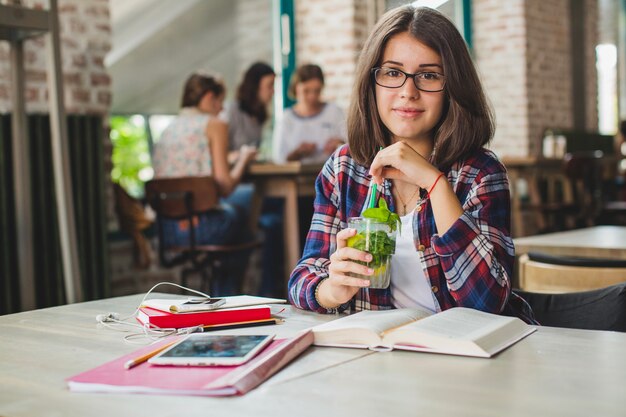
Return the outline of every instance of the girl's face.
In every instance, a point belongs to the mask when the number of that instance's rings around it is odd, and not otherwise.
[[[273,74],[269,74],[262,77],[259,83],[258,93],[258,97],[259,101],[266,105],[270,103],[273,97],[274,93],[274,81],[275,77]]]
[[[441,118],[444,102],[444,92],[425,92],[417,89],[413,80],[409,77],[401,88],[388,88],[376,85],[375,89],[377,109],[383,123],[392,134],[394,142],[402,140],[412,142],[433,141],[433,129]],[[409,32],[403,32],[395,35],[388,40],[379,66],[401,70],[407,73],[430,72],[444,73],[441,58],[436,52],[417,40]]]
[[[321,100],[321,94],[323,87],[323,83],[318,79],[313,78],[307,81],[299,82],[295,84],[295,90],[297,101],[303,104],[310,109],[315,109],[320,106]]]
[[[225,97],[225,93],[217,95],[213,92],[207,92],[203,97],[200,102],[198,107],[202,112],[207,113],[213,115],[218,115],[222,111],[223,107],[223,102]]]

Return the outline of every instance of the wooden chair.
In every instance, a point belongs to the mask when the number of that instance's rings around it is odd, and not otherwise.
[[[203,279],[203,287],[205,291],[212,291],[216,278],[231,279],[230,272],[224,266],[224,258],[240,255],[259,246],[261,242],[254,240],[240,244],[218,245],[201,245],[197,244],[193,223],[196,216],[209,213],[220,208],[218,204],[219,200],[217,186],[212,177],[204,177],[186,177],[154,179],[146,183],[146,198],[156,213],[157,217],[159,244],[159,255],[160,263],[167,268],[179,265],[187,265],[182,272],[182,285],[186,286],[188,276],[193,273],[200,273]],[[182,246],[165,248],[163,244],[164,240],[164,230],[163,223],[164,219],[175,220],[184,220],[188,222],[190,231],[188,245]],[[241,293],[243,285],[243,275],[235,283],[235,289]]]
[[[605,287],[626,281],[626,260],[601,259],[569,257],[560,257],[531,252],[520,256],[519,261],[519,286],[521,290],[542,293],[562,293],[593,290]]]

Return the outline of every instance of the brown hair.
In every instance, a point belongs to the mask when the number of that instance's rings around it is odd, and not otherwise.
[[[299,67],[294,73],[290,81],[290,84],[288,90],[288,94],[290,98],[295,99],[296,97],[296,93],[295,88],[298,83],[305,82],[313,79],[317,79],[321,81],[322,85],[324,84],[324,77],[322,69],[318,65],[310,64],[306,64]]]
[[[205,73],[196,72],[190,76],[185,83],[181,103],[181,107],[196,107],[200,102],[206,93],[211,92],[218,96],[222,95],[225,91],[225,87],[221,78],[216,75]]]
[[[416,39],[435,51],[441,56],[446,82],[444,92],[446,96],[441,119],[434,129],[434,164],[443,169],[462,159],[472,152],[487,144],[493,136],[495,127],[491,110],[488,104],[475,68],[464,41],[456,28],[444,15],[430,8],[416,8],[412,6],[404,6],[389,11],[381,17],[365,43],[358,61],[355,83],[348,115],[348,139],[352,156],[359,164],[370,165],[378,149],[391,144],[391,134],[381,121],[376,105],[375,86],[370,70],[380,64],[387,41],[393,36],[399,33],[408,32]]]
[[[257,119],[261,125],[264,123],[268,116],[266,105],[258,100],[258,92],[261,80],[264,76],[271,75],[275,75],[273,69],[268,65],[262,62],[256,62],[250,66],[244,75],[242,83],[239,86],[237,92],[237,100],[241,110]]]

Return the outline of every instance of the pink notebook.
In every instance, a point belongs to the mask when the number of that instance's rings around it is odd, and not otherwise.
[[[313,334],[308,331],[294,338],[276,340],[249,362],[239,366],[201,367],[179,366],[159,366],[151,365],[146,362],[126,371],[124,365],[127,361],[154,350],[159,344],[151,345],[139,350],[67,379],[69,389],[74,392],[126,393],[220,396],[242,395],[253,389],[278,371],[310,346],[313,341]],[[164,341],[160,345],[170,342]]]

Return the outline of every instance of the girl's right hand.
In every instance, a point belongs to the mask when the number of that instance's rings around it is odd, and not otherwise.
[[[372,255],[366,252],[353,248],[347,247],[347,240],[356,234],[356,229],[345,229],[336,234],[337,244],[337,250],[330,256],[329,277],[323,281],[318,291],[318,295],[319,299],[324,306],[337,306],[346,303],[357,293],[360,288],[369,286],[370,280],[353,277],[347,274],[354,273],[364,275],[372,275],[375,270],[354,261],[370,262],[372,259]]]
[[[239,152],[239,158],[241,158],[247,163],[252,160],[256,158],[258,152],[256,147],[247,145],[242,145]]]

